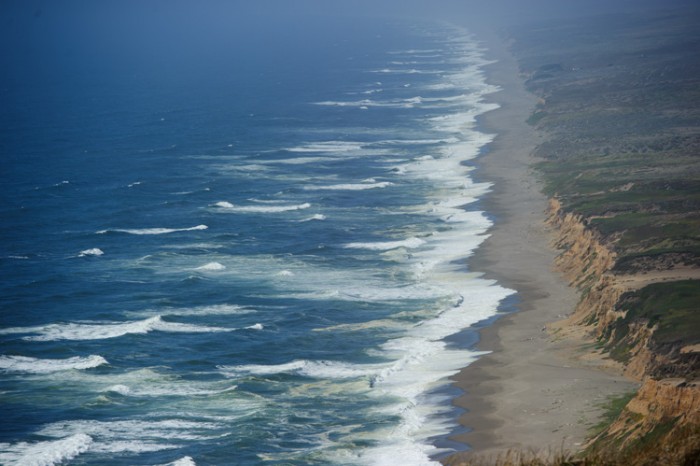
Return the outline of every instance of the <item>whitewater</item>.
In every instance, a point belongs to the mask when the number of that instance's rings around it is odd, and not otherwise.
[[[198,38],[203,48],[194,49],[174,30],[169,42],[153,40],[124,54],[121,45],[82,25],[66,36],[60,23],[40,41],[69,41],[73,55],[41,62],[45,72],[20,64],[2,84],[19,104],[4,107],[2,145],[8,160],[8,182],[3,184],[1,268],[0,397],[6,416],[0,434],[0,464],[170,465],[281,464],[433,465],[443,455],[461,446],[447,440],[459,429],[450,378],[481,355],[473,349],[476,325],[493,320],[512,291],[470,269],[468,259],[488,235],[492,220],[479,202],[492,186],[471,176],[494,136],[479,129],[478,116],[497,108],[488,98],[497,89],[485,80],[486,52],[468,32],[446,23],[367,21],[361,34],[349,23],[310,26],[282,38],[272,29],[255,30],[241,19],[234,28],[222,22]],[[268,44],[250,52],[251,43]]]

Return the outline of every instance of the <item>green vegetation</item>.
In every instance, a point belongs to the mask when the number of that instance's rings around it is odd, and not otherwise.
[[[635,291],[624,294],[619,301],[617,311],[623,311],[624,315],[607,328],[601,337],[601,341],[611,358],[626,364],[631,356],[630,350],[638,344],[639,334],[631,331],[632,327],[653,329],[646,346],[669,363],[660,364],[649,374],[655,378],[676,377],[697,378],[700,374],[699,354],[692,352],[682,352],[683,348],[700,343],[700,280],[679,280],[681,281],[655,283]]]
[[[547,114],[547,113],[543,111],[539,110],[532,113],[532,115],[527,119],[527,123],[533,126],[536,126],[538,122],[548,115]]]
[[[522,73],[529,78],[525,84],[542,100],[527,122],[547,133],[549,139],[536,150],[542,161],[535,166],[541,174],[545,192],[560,199],[565,210],[577,213],[613,247],[621,259],[616,270],[631,273],[679,264],[700,266],[700,62],[693,51],[700,49],[700,30],[693,15],[675,14],[602,17],[590,22],[544,24],[515,31],[514,53],[518,57]]]
[[[653,340],[658,344],[664,344],[671,343],[681,345],[690,345],[700,343],[700,335],[697,331],[700,327],[700,280],[685,280],[676,282],[651,284],[639,290],[625,294],[621,300],[621,310],[628,312],[624,320],[645,320],[648,327],[659,326],[653,335]]]
[[[613,359],[626,363],[643,344],[658,361],[644,374],[657,379],[668,377],[696,378],[700,376],[700,353],[682,350],[700,343],[700,281],[687,271],[700,267],[700,60],[696,59],[700,45],[699,10],[645,14],[635,13],[525,25],[511,30],[512,47],[529,90],[541,100],[527,122],[548,136],[535,152],[539,160],[535,167],[547,195],[558,198],[564,211],[579,215],[584,225],[598,233],[601,242],[618,254],[612,273],[644,275],[674,270],[675,280],[661,281],[624,294],[615,309],[622,316],[604,330],[598,343]],[[447,465],[547,466],[700,465],[700,426],[678,424],[677,419],[664,419],[633,436],[633,429],[610,433],[606,429],[616,418],[635,426],[643,417],[623,409],[634,394],[609,399],[604,417],[593,431],[601,434],[587,450],[578,454],[559,453],[547,454],[512,451],[496,459],[457,454],[444,461]],[[593,315],[587,323],[598,324]]]
[[[700,33],[695,12],[663,14],[630,14],[563,23],[546,23],[514,31],[514,50],[529,89],[541,100],[528,122],[547,134],[547,140],[536,149],[540,162],[534,165],[540,175],[545,193],[560,200],[564,211],[577,213],[588,227],[598,232],[601,241],[617,253],[614,273],[639,274],[668,270],[700,267],[700,63],[694,51],[700,49]],[[680,353],[682,346],[700,343],[700,281],[660,282],[624,296],[618,310],[626,313],[605,331],[600,341],[616,361],[627,362],[642,335],[631,328],[655,328],[650,341],[653,350],[675,362],[654,376],[689,376],[700,374],[698,357]]]
[[[616,396],[612,396],[603,404],[601,406],[604,410],[603,416],[601,417],[600,422],[591,428],[591,436],[594,436],[600,433],[608,427],[612,422],[616,420],[630,400],[635,396],[636,392],[631,392]]]

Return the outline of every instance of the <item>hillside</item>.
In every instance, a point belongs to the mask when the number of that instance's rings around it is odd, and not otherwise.
[[[602,17],[571,23],[543,26],[534,31],[516,30],[512,47],[528,89],[541,101],[528,122],[547,135],[547,141],[538,147],[536,169],[551,200],[550,221],[558,231],[557,247],[562,251],[557,266],[581,292],[581,301],[566,325],[584,326],[607,356],[623,364],[626,375],[644,382],[640,390],[623,409],[619,417],[592,440],[589,449],[620,448],[631,450],[651,442],[660,444],[682,432],[687,435],[700,424],[700,388],[697,382],[700,371],[700,70],[698,17],[686,12],[670,12],[666,14]]]
[[[606,421],[597,426],[583,452],[544,461],[532,455],[515,453],[498,464],[700,464],[700,237],[700,27],[700,16],[695,10],[662,13],[606,16],[522,26],[509,30],[509,42],[527,89],[538,97],[539,103],[527,122],[545,137],[536,150],[533,169],[550,201],[548,221],[555,231],[555,246],[560,252],[555,266],[580,293],[581,299],[574,312],[564,321],[548,325],[551,338],[566,338],[566,334],[586,332],[590,341],[590,352],[618,367],[629,377],[642,382],[639,391],[612,402]],[[478,457],[447,464],[484,464]]]

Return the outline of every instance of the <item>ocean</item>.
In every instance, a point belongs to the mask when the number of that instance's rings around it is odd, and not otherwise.
[[[442,22],[394,20],[313,21],[285,28],[280,20],[253,26],[241,18],[201,31],[165,28],[144,36],[152,26],[121,18],[112,29],[67,14],[55,20],[45,13],[18,20],[4,32],[0,144],[2,164],[0,383],[0,463],[30,465],[198,465],[311,464],[424,465],[457,447],[446,439],[459,429],[449,378],[477,358],[473,326],[493,318],[510,291],[470,268],[467,259],[485,238],[492,221],[478,202],[492,186],[471,176],[478,158],[495,136],[479,129],[478,116],[498,107],[488,97],[498,89],[486,82],[487,53],[466,30]],[[115,29],[134,27],[127,35]]]

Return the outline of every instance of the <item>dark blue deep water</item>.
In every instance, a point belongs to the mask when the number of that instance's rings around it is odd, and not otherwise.
[[[483,239],[491,222],[474,204],[490,187],[470,179],[471,161],[492,138],[475,127],[476,116],[494,108],[482,71],[485,53],[465,31],[445,23],[310,20],[302,26],[272,19],[252,26],[243,18],[221,18],[207,29],[151,23],[124,16],[109,22],[86,22],[80,15],[54,11],[6,19],[0,88],[0,146],[2,161],[0,244],[0,404],[0,464],[180,465],[269,464],[429,464],[441,451],[432,445],[457,427],[447,388],[450,376],[478,355],[444,339],[491,316],[510,291],[469,271],[465,260]]]

